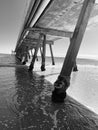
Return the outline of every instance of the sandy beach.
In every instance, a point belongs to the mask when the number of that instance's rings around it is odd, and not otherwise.
[[[78,67],[79,72],[72,72],[71,79],[71,84],[67,91],[67,93],[75,99],[89,108],[98,114],[98,96],[98,87],[97,89],[98,81],[98,62],[97,60],[87,59],[80,59],[77,61]],[[60,59],[60,62],[56,60],[56,61],[55,65],[51,65],[51,58],[48,63],[48,61],[46,61],[46,71],[42,72],[41,72],[40,68],[41,62],[39,61],[35,62],[35,65],[34,70],[38,75],[45,76],[45,79],[51,83],[53,84],[56,80],[61,70],[61,68],[63,64],[64,58]],[[30,60],[27,64],[28,67],[30,62]]]
[[[97,91],[97,86],[98,82],[97,78],[98,74],[98,69],[96,66],[92,66],[92,67],[87,65],[85,66],[78,65],[78,67],[79,71],[75,73],[75,72],[72,73],[71,80],[71,85],[67,91],[67,96],[64,103],[62,104],[56,104],[52,102],[51,101],[51,96],[53,88],[53,84],[57,77],[60,71],[60,65],[62,65],[61,61],[55,64],[57,65],[53,66],[52,66],[50,61],[46,63],[46,70],[45,72],[41,72],[40,67],[40,61],[36,62],[34,70],[34,72],[28,72],[28,68],[29,67],[18,64],[16,64],[17,62],[14,58],[10,56],[10,59],[2,64],[0,68],[0,123],[0,130],[97,130],[98,128],[98,113],[97,98],[98,100]],[[5,59],[9,59],[5,55],[3,58],[6,57]],[[5,65],[4,67],[3,65],[4,63]]]

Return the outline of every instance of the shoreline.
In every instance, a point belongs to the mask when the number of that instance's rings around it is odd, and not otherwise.
[[[96,66],[97,68],[98,64],[98,59],[92,58],[82,57],[78,57],[76,61],[77,63],[77,65],[89,65]],[[64,61],[64,57],[54,57],[55,65],[60,64],[58,63],[63,63]],[[15,54],[6,54],[0,53],[0,60],[2,61],[2,60],[5,55],[6,59],[7,60],[9,60],[6,58],[10,57],[10,56],[14,58],[15,56]],[[46,67],[48,63],[49,65],[49,62],[52,63],[51,58],[50,56],[46,56]],[[38,56],[39,62],[42,62],[41,61],[41,56]],[[5,65],[7,62],[9,61],[3,61]],[[9,63],[13,61],[10,61],[13,59],[11,57]],[[31,60],[30,58],[29,62],[29,64]],[[1,65],[2,65],[2,62],[1,63],[0,61]],[[27,64],[28,64],[28,63],[27,62]],[[41,64],[42,63],[40,63],[40,64]]]
[[[7,58],[4,59],[9,61],[7,62],[6,60],[6,64],[4,68],[4,66],[0,67],[0,101],[0,130],[2,129],[9,130],[32,129],[37,130],[49,130],[59,129],[82,130],[97,130],[98,128],[98,101],[95,99],[98,99],[97,88],[97,82],[94,87],[94,81],[98,82],[97,77],[96,77],[98,73],[98,69],[84,67],[83,65],[79,66],[79,71],[77,72],[73,72],[71,76],[71,84],[67,91],[67,96],[63,104],[56,104],[52,102],[51,101],[51,96],[53,88],[54,87],[52,82],[54,82],[58,75],[60,71],[61,67],[60,68],[61,63],[60,62],[54,66],[52,66],[50,61],[49,60],[46,67],[46,71],[42,72],[41,73],[40,66],[40,61],[36,62],[34,70],[34,72],[28,72],[27,66],[25,65],[17,65],[17,62],[14,63],[13,58],[10,57],[10,60]],[[92,73],[94,77],[92,79]]]
[[[50,130],[59,129],[66,130],[64,129],[77,130],[97,130],[98,128],[98,114],[97,114],[86,106],[80,102],[78,101],[68,94],[64,102],[65,103],[58,104],[51,102],[51,95],[53,87],[53,86],[49,81],[45,80],[43,76],[36,74],[36,72],[32,73],[28,73],[28,69],[23,66],[23,68],[22,69],[18,68],[13,69],[8,67],[8,68],[3,68],[2,72],[4,72],[4,75],[10,78],[7,71],[5,70],[9,69],[9,75],[11,72],[11,80],[9,88],[8,89],[8,85],[9,81],[5,82],[1,82],[4,83],[1,85],[5,84],[5,89],[4,86],[0,90],[0,114],[1,112],[0,121],[0,130],[2,129],[7,130],[18,130],[25,129],[30,130],[28,129],[37,130]],[[17,81],[14,87],[14,82],[12,81],[16,81],[15,77],[14,76],[14,71],[17,78]]]

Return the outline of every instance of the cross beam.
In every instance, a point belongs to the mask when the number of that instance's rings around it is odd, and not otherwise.
[[[38,43],[38,39],[32,38],[34,39],[28,38],[30,39],[27,38],[23,39],[24,44],[25,43],[29,43],[33,44],[34,43]],[[54,44],[53,41],[49,40],[46,40],[46,44],[50,44],[53,45]],[[41,40],[41,43],[43,43],[43,40]]]
[[[41,33],[47,35],[57,36],[62,37],[67,37],[71,38],[73,34],[73,32],[68,31],[56,30],[58,29],[45,28],[35,27],[33,28],[27,28],[26,30],[32,31],[37,33]]]
[[[30,28],[26,28],[23,33],[22,35],[19,43],[16,47],[15,51],[17,51],[18,47],[22,44],[21,40],[23,40],[23,39],[26,34],[26,33],[31,31],[37,33],[47,35],[57,36],[62,37],[67,37],[71,38],[73,36],[73,32],[71,32],[59,30],[47,28],[36,28],[28,27]]]

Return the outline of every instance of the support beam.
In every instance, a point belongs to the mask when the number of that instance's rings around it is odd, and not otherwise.
[[[73,68],[73,72],[77,72],[78,70],[77,63],[76,62],[76,58],[75,61]],[[71,38],[70,40],[70,45],[71,43]]]
[[[36,47],[32,48],[31,51],[31,56],[33,59],[33,49],[35,50]],[[38,61],[38,57],[36,55],[36,61]]]
[[[53,55],[52,46],[53,45],[49,44],[51,56],[52,61],[52,65],[55,65],[54,56]]]
[[[33,50],[31,48],[31,54],[33,58]]]
[[[32,71],[34,67],[35,60],[37,56],[38,50],[40,46],[40,42],[42,37],[42,34],[39,35],[39,40],[35,49],[35,50],[31,63],[29,67],[29,71]]]
[[[27,28],[27,30],[32,31],[38,33],[42,33],[46,35],[49,34],[47,35],[58,36],[63,37],[67,37],[71,38],[73,34],[73,32],[64,31],[55,29],[47,28],[41,28],[35,27],[37,28]]]
[[[26,38],[24,39],[23,40],[24,43],[29,43],[33,44],[33,42],[36,43],[34,42],[38,42],[39,39]],[[46,44],[52,44],[53,46],[53,41],[49,40],[46,40]],[[43,42],[43,40],[41,40],[41,45]]]
[[[20,49],[19,49],[16,54],[16,57],[21,63],[22,59],[22,53]]]
[[[78,70],[77,64],[75,59],[75,62],[73,68],[73,72],[77,72]]]
[[[45,63],[46,51],[46,35],[43,35],[43,39],[42,50],[42,60],[41,71],[45,71]]]
[[[41,59],[42,57],[42,49],[40,45],[40,49]]]
[[[29,49],[25,46],[22,47],[20,47],[17,52],[16,55],[16,56],[22,63],[23,60],[23,56],[24,58],[24,60],[28,51],[26,50]],[[25,63],[25,62],[24,61],[24,63]]]
[[[70,84],[70,78],[72,70],[73,67],[78,53],[80,47],[86,28],[91,12],[94,5],[95,0],[85,0],[83,4],[83,6],[81,10],[77,24],[72,38],[71,39],[71,43],[67,52],[66,58],[65,58],[62,69],[59,76],[57,80],[54,84],[55,89],[54,90],[52,93],[52,101],[57,102],[64,102],[64,98],[66,97],[66,91],[68,87]]]
[[[28,60],[29,56],[29,50],[28,46],[24,46],[23,54],[22,59],[22,64],[25,65]]]
[[[19,41],[19,42],[16,47],[15,51],[17,51],[17,50],[21,45],[25,35],[27,34],[25,33],[28,33],[30,31],[36,32],[40,34],[42,33],[42,34],[56,36],[63,37],[67,37],[71,38],[73,34],[73,32],[63,31],[54,29],[46,28],[36,28],[28,27],[30,28],[26,28],[23,32]]]

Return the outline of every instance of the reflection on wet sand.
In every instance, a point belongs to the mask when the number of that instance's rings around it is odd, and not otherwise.
[[[10,111],[10,107],[12,103],[11,100],[12,102],[12,96],[15,92],[15,87],[16,81],[15,74],[15,70],[14,66],[13,68],[4,67],[0,67],[0,130],[16,130],[20,129],[19,127],[19,123],[17,119],[17,116],[13,113]]]
[[[10,76],[13,77],[8,87],[7,82],[4,84],[7,88],[0,91],[0,94],[2,94],[0,101],[0,106],[1,106],[2,104],[2,108],[0,107],[0,111],[0,115],[2,114],[2,120],[0,116],[0,120],[0,130],[98,130],[98,115],[97,115],[86,108],[70,97],[68,95],[66,99],[65,98],[65,103],[61,104],[56,104],[51,102],[51,92],[53,88],[52,84],[44,79],[44,76],[38,76],[38,75],[34,73],[28,72],[27,67],[15,67],[14,70],[10,66]],[[7,71],[5,71],[6,78],[8,78]],[[11,72],[15,71],[15,73]],[[2,71],[4,71],[3,68]],[[7,69],[6,67],[5,70]]]

